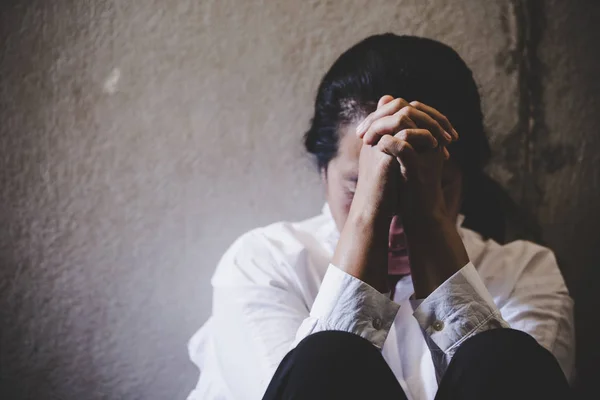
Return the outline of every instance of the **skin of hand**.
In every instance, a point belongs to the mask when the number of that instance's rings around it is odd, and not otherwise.
[[[405,231],[416,298],[425,298],[453,274],[469,262],[467,253],[454,224],[446,210],[441,181],[443,163],[449,156],[445,146],[458,138],[458,134],[446,117],[433,108],[418,102],[409,103],[402,99],[395,99],[390,96],[384,96],[380,100],[376,111],[370,114],[356,129],[356,133],[363,141],[359,162],[359,176],[353,201],[332,261],[339,268],[369,284],[381,292],[389,292],[387,276],[387,239],[390,222],[394,215],[401,216]]]

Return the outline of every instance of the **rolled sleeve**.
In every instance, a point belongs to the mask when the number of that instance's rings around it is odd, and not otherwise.
[[[508,328],[509,326],[503,319],[490,294],[479,276],[472,263],[469,263],[447,280],[425,299],[420,304],[415,310],[413,314],[423,331],[432,353],[437,372],[441,373],[462,342],[477,333],[496,328]]]
[[[321,285],[317,296],[310,312],[310,317],[305,320],[298,332],[296,343],[310,334],[325,330],[335,330],[349,332],[360,336],[368,340],[379,349],[383,346],[400,306],[378,291],[366,283],[350,275],[330,264]]]

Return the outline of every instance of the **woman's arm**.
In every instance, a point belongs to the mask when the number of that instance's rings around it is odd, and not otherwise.
[[[452,216],[447,207],[442,188],[443,154],[441,147],[433,150],[399,144],[408,130],[401,130],[403,118],[415,122],[415,127],[430,133],[440,131],[442,126],[445,131],[456,133],[446,118],[433,108],[418,102],[412,102],[408,106],[384,96],[378,109],[367,118],[367,127],[361,126],[356,133],[367,143],[376,143],[384,152],[396,156],[402,167],[402,181],[397,212],[401,217],[406,237],[416,299],[423,299],[414,314],[421,327],[431,351],[438,378],[442,376],[449,361],[460,344],[471,336],[485,330],[508,326],[501,316],[489,293],[469,260],[466,250],[458,233]]]
[[[469,264],[447,280],[425,299],[418,302],[414,315],[424,332],[424,336],[430,347],[438,379],[442,376],[454,353],[466,339],[485,330],[508,327],[526,332],[555,356],[567,378],[571,381],[574,376],[575,343],[573,317],[573,302],[569,295],[553,254],[550,250],[528,242],[518,241],[502,247],[497,254],[492,253],[489,257],[497,257],[493,262],[493,273],[497,274],[507,270],[507,276],[493,276],[496,281],[506,280],[501,286],[513,288],[498,299],[496,304],[473,265]],[[510,271],[519,271],[516,275]]]
[[[447,218],[441,184],[441,178],[443,162],[449,155],[444,146],[459,137],[447,120],[433,108],[417,103],[412,105],[402,99],[395,99],[390,96],[383,96],[379,101],[377,110],[370,114],[356,129],[357,136],[363,140],[359,161],[359,172],[355,195],[335,252],[332,263],[344,271],[383,292],[388,292],[388,237],[391,220],[395,216],[400,216],[407,232],[407,239],[414,238],[409,245],[410,262],[417,294],[426,296],[447,278],[468,262],[464,247],[455,231],[445,229]],[[444,259],[446,268],[440,271],[431,259],[431,250],[436,250],[439,259]],[[442,125],[449,131],[454,132],[454,137],[445,131]]]

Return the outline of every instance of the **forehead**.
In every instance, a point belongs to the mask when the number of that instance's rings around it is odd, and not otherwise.
[[[338,169],[341,174],[346,175],[356,175],[358,172],[358,165],[360,153],[362,145],[362,140],[355,135],[356,124],[351,124],[340,128],[339,133],[340,140],[339,141],[337,156],[331,162],[336,169]]]

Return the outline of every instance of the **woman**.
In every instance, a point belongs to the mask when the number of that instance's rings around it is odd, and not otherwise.
[[[189,399],[260,399],[283,358],[300,341],[314,332],[334,330],[352,333],[367,340],[378,349],[409,399],[433,399],[450,360],[463,342],[484,331],[508,327],[528,333],[553,354],[568,379],[573,371],[574,342],[572,316],[573,305],[551,250],[520,240],[502,245],[491,239],[502,236],[501,216],[496,196],[485,196],[488,181],[482,171],[491,154],[484,134],[479,95],[470,70],[453,50],[443,44],[423,38],[387,34],[367,38],[342,54],[323,78],[318,91],[312,124],[304,139],[307,151],[316,156],[325,186],[327,203],[320,216],[298,223],[278,223],[246,233],[234,243],[221,260],[212,281],[214,289],[212,317],[189,342],[190,357],[202,369],[198,386]],[[462,227],[465,222],[480,232]]]

